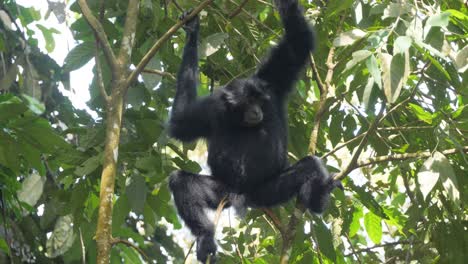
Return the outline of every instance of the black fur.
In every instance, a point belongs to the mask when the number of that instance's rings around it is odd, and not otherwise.
[[[170,186],[179,214],[197,238],[197,258],[203,262],[212,254],[211,264],[216,252],[213,224],[204,213],[205,208],[216,209],[220,201],[227,195],[230,199],[230,206],[270,207],[287,201],[297,195],[300,200],[311,212],[320,213],[325,209],[331,190],[341,184],[334,181],[318,158],[309,155],[290,167],[287,160],[287,116],[286,112],[287,95],[291,91],[299,73],[303,68],[313,47],[314,35],[303,16],[296,0],[275,0],[285,29],[285,33],[279,45],[273,48],[269,55],[254,75],[246,79],[238,79],[217,90],[209,97],[197,98],[196,90],[198,73],[197,42],[199,27],[198,17],[188,22],[184,28],[187,33],[187,40],[177,80],[177,89],[169,125],[170,135],[182,141],[191,141],[202,137],[208,141],[208,160],[213,176],[198,175],[182,171],[173,172],[170,177]]]

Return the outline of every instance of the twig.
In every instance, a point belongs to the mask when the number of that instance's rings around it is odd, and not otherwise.
[[[141,72],[148,73],[159,75],[163,77],[167,77],[173,80],[177,80],[176,79],[171,73],[158,70],[154,69],[143,69],[145,70],[141,70],[143,71]]]
[[[79,228],[80,244],[81,245],[82,261],[83,264],[86,264],[86,251],[83,238],[81,228]]]
[[[216,232],[216,228],[222,212],[228,200],[226,195],[220,202],[217,208],[215,217],[214,222],[214,232]],[[206,264],[210,264],[211,262],[211,255],[209,255],[207,259]]]
[[[262,210],[268,217],[273,223],[274,225],[279,231],[282,236],[284,235],[284,229],[282,224],[281,221],[271,209],[267,208],[263,208]]]
[[[102,48],[107,61],[110,66],[112,73],[116,73],[118,70],[117,60],[112,50],[112,48],[107,38],[106,34],[102,25],[96,18],[92,13],[91,9],[90,9],[85,0],[78,0],[78,3],[82,11],[82,13],[88,23],[93,31],[96,35]]]
[[[214,232],[216,232],[216,228],[222,212],[225,206],[228,201],[228,196],[225,196],[220,202],[218,205],[215,216],[214,223]],[[195,243],[195,240],[191,245],[185,257],[184,262],[185,263],[188,258]],[[206,262],[206,264],[209,264],[211,256],[208,256],[208,258]]]
[[[363,167],[379,163],[387,162],[392,161],[405,160],[415,158],[427,158],[431,156],[433,152],[429,151],[424,151],[422,152],[415,153],[397,154],[391,155],[381,156],[370,158],[363,160],[357,162],[357,167]],[[468,153],[468,146],[464,146],[463,148],[458,148],[448,149],[440,152],[443,154],[446,155],[451,155],[464,152],[464,153]]]
[[[149,259],[149,258],[142,249],[141,249],[132,243],[124,239],[116,238],[112,238],[111,243],[111,245],[115,245],[119,243],[121,243],[136,250],[136,251],[148,261]]]
[[[245,5],[247,4],[248,0],[244,0],[239,6],[228,15],[228,18],[231,19],[238,15],[242,10]]]
[[[100,62],[99,55],[100,44],[97,33],[94,33],[95,41],[95,61],[96,73],[97,83],[99,90],[100,93],[107,107],[109,104],[111,99],[109,95],[107,93],[105,89],[105,87],[102,75],[102,66]],[[100,0],[99,3],[99,23],[103,24],[104,14],[104,10],[105,4],[104,6],[105,1],[104,0]],[[111,73],[114,74],[116,73]]]
[[[191,244],[191,246],[190,246],[188,251],[185,256],[184,261],[183,263],[185,264],[187,260],[189,255],[190,255],[192,249],[195,244],[195,242],[194,240]]]
[[[325,85],[322,80],[320,76],[316,65],[315,60],[312,54],[310,56],[310,65],[312,70],[313,76],[313,77],[316,81],[320,92],[320,94],[326,94]]]
[[[347,257],[364,252],[371,252],[373,249],[383,247],[399,245],[405,244],[409,244],[410,243],[408,240],[404,240],[402,241],[392,242],[383,244],[375,245],[374,246],[362,249],[359,249],[353,252],[354,253],[346,254],[345,257]]]
[[[352,242],[347,234],[345,234],[345,236],[349,244],[352,251],[352,254],[355,255],[358,262],[359,263],[361,264],[362,263],[352,243]]]
[[[366,135],[367,133],[367,131],[359,135],[358,135],[351,139],[343,143],[336,147],[332,150],[321,157],[323,159],[331,155],[340,149],[356,141],[360,138]]]
[[[201,3],[188,15],[174,25],[162,36],[158,40],[143,57],[140,62],[127,78],[123,86],[127,90],[129,86],[137,77],[146,66],[156,53],[169,38],[180,28],[189,20],[191,19],[212,2],[214,0],[206,0]],[[82,1],[84,0],[79,0]]]
[[[180,12],[184,12],[184,11],[177,2],[176,0],[173,0],[171,1],[174,5]]]
[[[344,179],[347,175],[349,173],[355,168],[356,168],[357,162],[360,155],[367,143],[369,135],[373,134],[377,127],[380,122],[384,112],[385,106],[386,105],[382,104],[379,114],[377,116],[371,124],[367,132],[361,140],[350,161],[345,169],[336,175],[334,177],[335,180],[340,180]]]

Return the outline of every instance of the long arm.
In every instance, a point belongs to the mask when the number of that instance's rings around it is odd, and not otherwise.
[[[292,89],[293,85],[297,78],[299,73],[307,62],[310,51],[314,49],[314,35],[312,30],[305,19],[299,6],[297,0],[275,0],[280,14],[285,31],[284,35],[278,46],[274,47],[267,58],[262,64],[257,71],[255,76],[267,82],[269,86],[276,91],[280,95],[288,93]]]
[[[187,34],[186,39],[186,44],[184,48],[182,62],[177,76],[176,87],[176,93],[173,104],[169,127],[169,134],[173,137],[183,141],[189,141],[194,140],[200,137],[205,137],[209,134],[210,123],[209,110],[213,106],[209,97],[197,100],[198,66],[198,57],[197,53],[199,26],[199,18],[197,17],[187,22],[184,28]]]

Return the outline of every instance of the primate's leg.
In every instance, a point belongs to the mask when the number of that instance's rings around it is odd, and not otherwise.
[[[215,255],[216,251],[216,247],[214,239],[214,225],[203,210],[207,208],[213,209],[217,208],[221,200],[225,197],[227,193],[224,185],[213,177],[195,174],[183,171],[176,171],[170,174],[169,186],[173,194],[176,206],[179,214],[186,224],[197,238],[197,259],[204,263],[209,255]]]
[[[330,192],[336,187],[342,188],[340,181],[336,181],[331,177],[318,158],[313,156],[309,156],[302,159],[295,164],[284,171],[279,176],[257,188],[254,192],[246,194],[248,205],[258,207],[270,207],[287,201],[297,194],[301,202],[311,211],[317,213],[323,212],[328,202]]]

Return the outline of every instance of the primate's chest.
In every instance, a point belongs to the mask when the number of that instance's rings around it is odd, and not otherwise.
[[[243,186],[245,184],[254,184],[262,181],[267,178],[273,177],[284,168],[286,160],[286,130],[280,126],[275,127],[271,126],[263,126],[262,128],[256,129],[244,129],[232,130],[228,133],[214,136],[209,142],[209,157],[208,161],[213,174],[216,177],[225,179],[226,183],[235,187]]]

